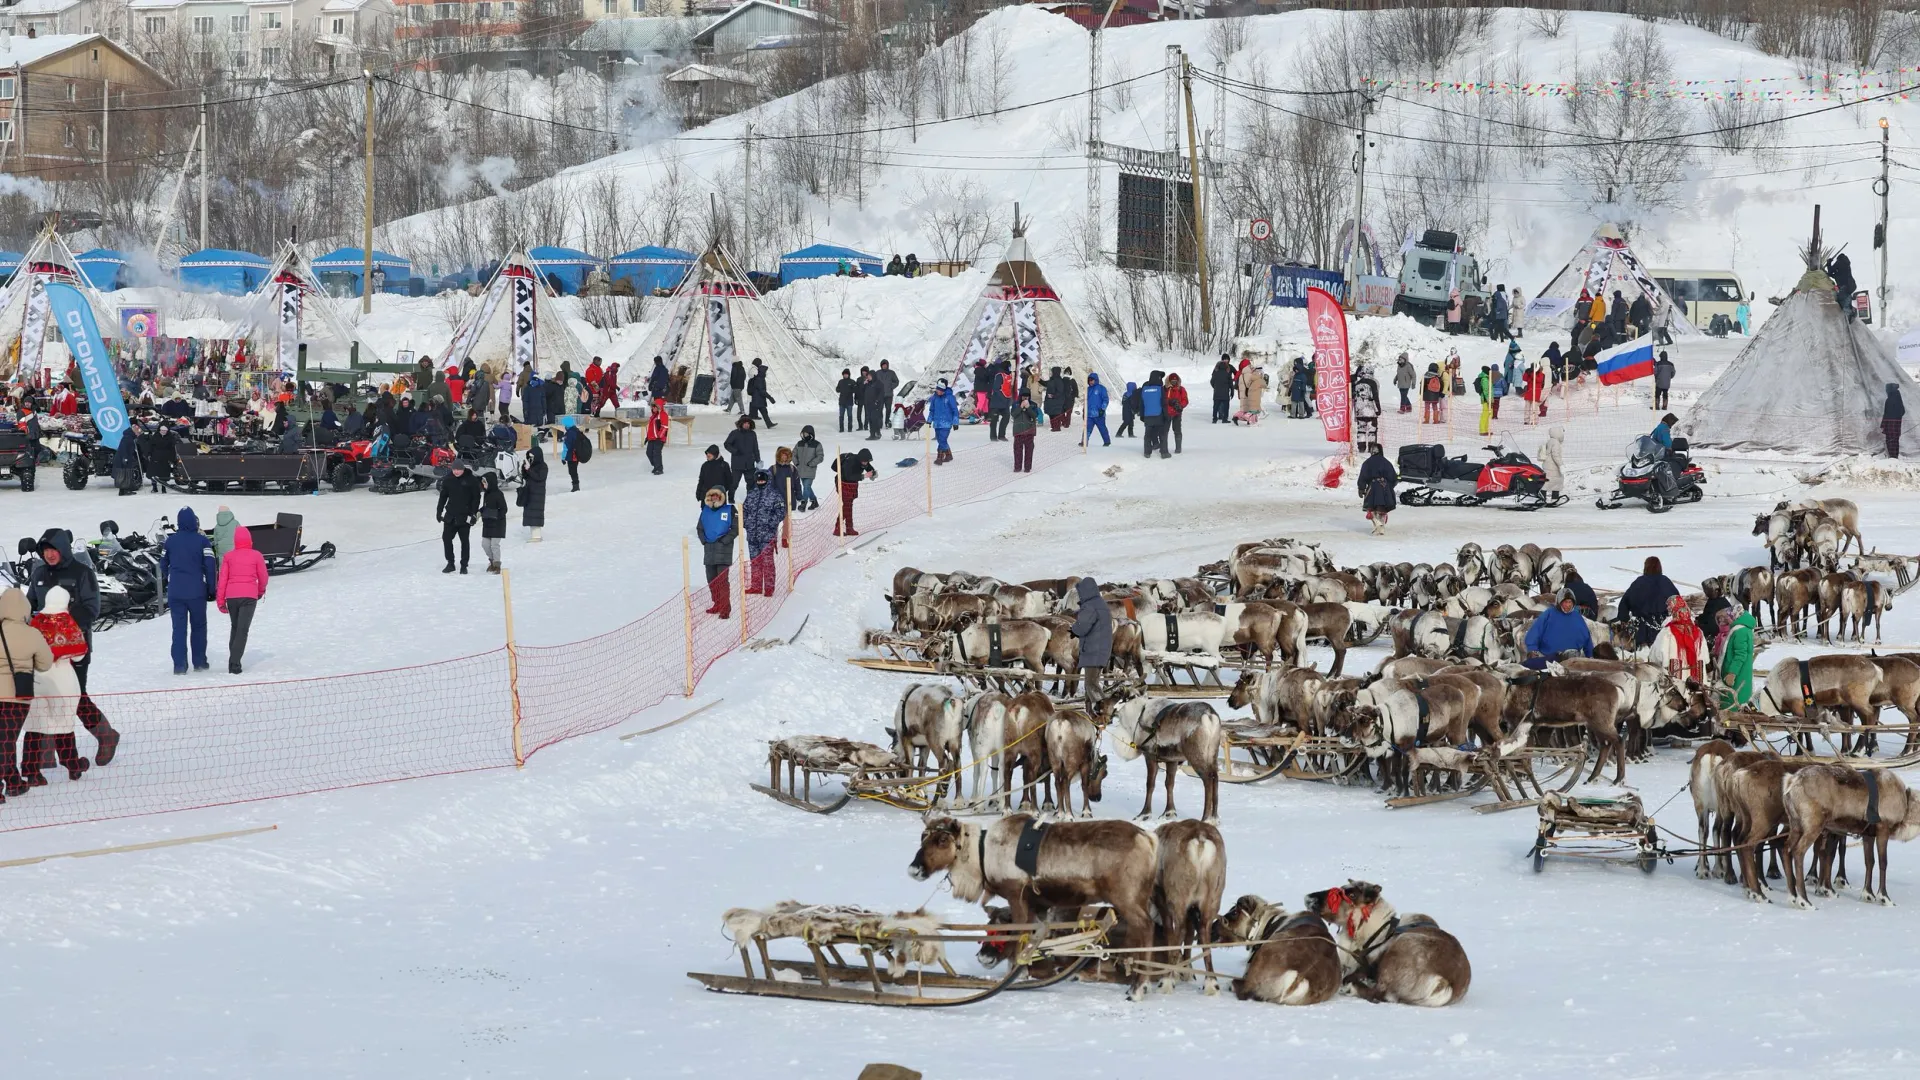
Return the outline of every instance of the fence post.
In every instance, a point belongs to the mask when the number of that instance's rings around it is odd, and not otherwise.
[[[518,663],[515,637],[510,579],[510,570],[501,569],[505,626],[505,647],[507,652],[512,723],[512,749],[516,767],[524,768],[524,758],[522,736],[522,707],[518,683]]]
[[[783,528],[787,550],[787,589],[790,594],[793,590],[795,577],[795,549],[792,543],[792,530],[793,478],[790,474],[784,480],[786,491],[786,507]]]
[[[685,687],[684,696],[690,698],[694,691],[694,645],[690,571],[689,540],[683,536],[682,544],[684,621],[685,639]]]
[[[841,445],[837,441],[833,472],[833,485],[832,496],[835,507],[836,527],[834,531],[839,546],[844,548],[846,544],[845,532],[848,528],[848,523],[845,519],[843,489],[844,477],[839,474],[840,467],[843,462],[843,451]]]
[[[930,518],[933,514],[934,503],[933,486],[933,472],[932,425],[925,425],[923,430],[926,449],[924,456],[924,466],[927,502],[927,513]]]
[[[749,641],[750,615],[748,607],[748,589],[749,553],[750,543],[746,540],[743,526],[736,541],[739,545],[740,557],[738,574],[740,639],[743,646]]]

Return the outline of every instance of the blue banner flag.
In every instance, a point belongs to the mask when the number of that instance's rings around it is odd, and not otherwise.
[[[117,448],[128,425],[128,416],[109,354],[103,342],[89,303],[77,287],[63,282],[47,281],[43,286],[56,322],[81,373],[91,415],[101,443],[110,448]]]

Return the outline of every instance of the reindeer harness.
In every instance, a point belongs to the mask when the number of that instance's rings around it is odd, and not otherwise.
[[[1037,876],[1039,848],[1050,825],[1029,818],[1023,824],[1021,832],[1017,839],[1014,855],[1015,867],[1030,876]],[[982,830],[982,842],[984,851],[985,830]]]

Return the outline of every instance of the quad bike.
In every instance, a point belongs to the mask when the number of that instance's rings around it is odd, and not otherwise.
[[[384,435],[375,440],[374,459],[369,478],[369,489],[380,494],[396,494],[430,489],[436,485],[441,475],[441,469],[457,459],[452,449],[431,446],[423,440],[416,439],[405,449],[393,450]]]
[[[350,491],[357,484],[369,481],[375,464],[374,448],[376,440],[362,439],[341,442],[335,445],[309,451],[319,458],[319,474],[324,476],[336,492]]]
[[[1628,500],[1641,499],[1650,513],[1664,513],[1676,504],[1698,502],[1703,498],[1704,470],[1690,459],[1688,440],[1674,438],[1671,451],[1651,436],[1640,436],[1629,449],[1629,460],[1618,470],[1616,491],[1595,501],[1599,509],[1612,509],[1624,506]]]
[[[1399,500],[1403,506],[1474,506],[1491,504],[1495,500],[1510,500],[1502,508],[1517,510],[1532,510],[1563,505],[1569,500],[1563,493],[1550,498],[1543,492],[1547,474],[1523,453],[1492,445],[1484,448],[1495,456],[1485,463],[1471,462],[1463,455],[1447,458],[1444,446],[1437,444],[1408,444],[1398,449],[1398,472],[1401,483],[1414,485],[1401,492]]]

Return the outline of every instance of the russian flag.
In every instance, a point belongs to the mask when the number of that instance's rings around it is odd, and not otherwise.
[[[1598,355],[1596,359],[1599,381],[1604,385],[1616,384],[1652,376],[1654,368],[1654,353],[1651,336],[1613,348]]]

